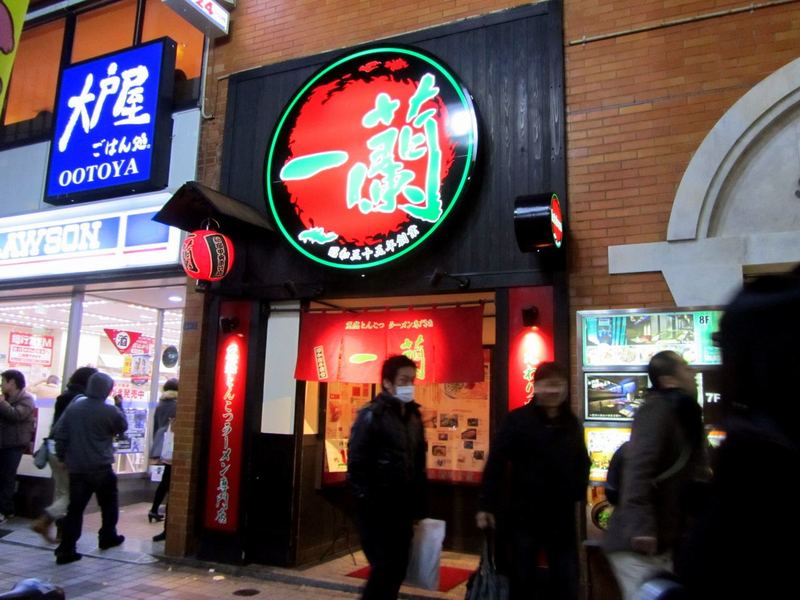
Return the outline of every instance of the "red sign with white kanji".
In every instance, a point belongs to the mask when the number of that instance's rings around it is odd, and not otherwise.
[[[219,313],[235,317],[239,322],[238,331],[222,334],[217,345],[216,371],[212,404],[211,425],[208,462],[208,477],[206,485],[204,523],[207,528],[227,532],[237,531],[241,494],[242,451],[244,431],[244,409],[247,377],[248,345],[247,335],[250,321],[250,303],[243,301],[223,301]]]
[[[390,356],[404,354],[417,363],[417,380],[421,383],[475,382],[483,381],[482,306],[438,309],[352,313],[305,313],[302,318],[295,379],[312,381],[379,382],[382,363]]]

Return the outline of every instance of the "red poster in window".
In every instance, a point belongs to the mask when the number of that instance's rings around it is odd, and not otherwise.
[[[482,306],[439,309],[350,313],[343,314],[307,313],[302,318],[295,378],[299,380],[361,382],[379,382],[382,362],[390,355],[405,354],[418,364],[417,378],[419,383],[483,381],[482,327]]]
[[[250,305],[246,302],[227,301],[222,303],[221,314],[226,317],[238,319],[238,325],[234,331],[221,334],[217,348],[215,384],[212,405],[212,411],[204,523],[206,528],[229,532],[237,531],[241,490],[242,445],[244,426],[244,405],[246,389],[247,357]]]
[[[9,338],[8,362],[9,366],[23,365],[31,365],[52,366],[54,340],[54,336],[33,334],[24,332],[15,332],[11,331]]]

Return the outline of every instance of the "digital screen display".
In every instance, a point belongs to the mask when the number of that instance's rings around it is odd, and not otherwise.
[[[644,373],[587,373],[585,377],[585,418],[592,420],[618,420],[631,421],[637,409],[643,404],[649,384],[648,376]]]

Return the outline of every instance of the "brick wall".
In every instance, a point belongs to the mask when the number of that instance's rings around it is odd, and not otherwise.
[[[202,448],[200,437],[202,413],[198,406],[198,398],[206,398],[204,390],[199,389],[204,343],[202,332],[205,314],[205,294],[195,292],[194,280],[187,278],[182,334],[180,384],[177,415],[174,425],[175,441],[168,506],[168,519],[169,533],[164,551],[171,556],[182,556],[192,552],[195,538],[194,529],[197,508],[199,468],[203,461],[199,454]]]
[[[690,158],[716,121],[749,89],[778,68],[800,56],[800,3],[794,2],[733,14],[728,11],[750,6],[749,1],[629,0],[566,0],[565,17],[569,219],[572,244],[570,287],[572,311],[593,308],[671,306],[675,303],[660,273],[608,276],[608,245],[664,241],[674,195]],[[576,43],[583,39],[652,25],[658,27],[629,35],[615,34],[606,39]],[[656,25],[680,19],[690,21],[672,26]],[[709,17],[691,21],[702,14]]]

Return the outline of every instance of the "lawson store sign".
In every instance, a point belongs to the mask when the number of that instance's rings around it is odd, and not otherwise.
[[[175,42],[167,38],[72,65],[62,70],[56,104],[55,127],[51,145],[46,187],[46,201],[52,204],[64,204],[165,188],[168,178],[171,128],[171,108],[174,78]]]
[[[182,231],[151,220],[163,205],[163,194],[157,194],[158,198],[146,197],[44,211],[33,214],[0,219],[0,276],[3,280],[45,276],[56,276],[150,266],[178,264]]]

